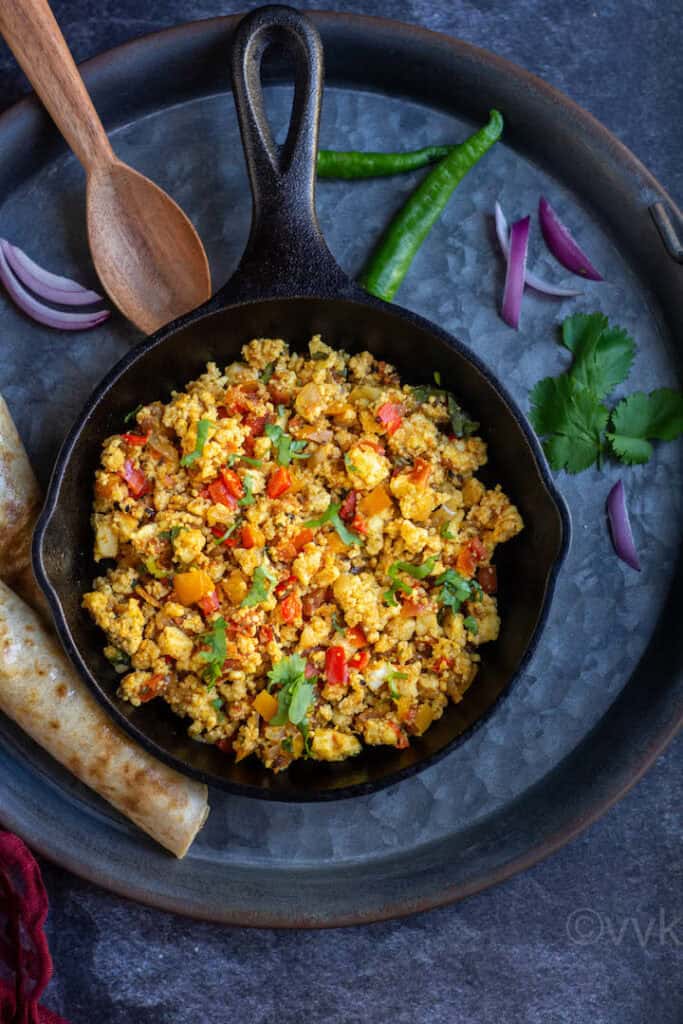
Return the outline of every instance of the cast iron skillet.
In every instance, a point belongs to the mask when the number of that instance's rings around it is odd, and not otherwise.
[[[115,366],[96,389],[60,451],[33,544],[34,569],[50,603],[62,642],[79,672],[114,719],[142,745],[178,770],[242,795],[291,801],[322,800],[368,793],[405,778],[435,762],[485,720],[533,652],[547,614],[556,575],[568,547],[570,528],[567,507],[554,487],[537,440],[505,389],[458,340],[415,314],[366,295],[336,264],[321,235],[315,210],[315,170],[323,71],[322,43],[312,23],[290,7],[274,6],[256,10],[240,22],[232,47],[233,86],[253,196],[253,221],[247,247],[235,275],[208,303],[144,340]],[[116,697],[117,677],[102,653],[103,636],[80,608],[81,597],[99,571],[92,559],[90,516],[94,475],[104,437],[121,431],[124,415],[134,406],[164,397],[201,373],[209,359],[223,366],[240,357],[240,346],[255,336],[285,337],[293,348],[303,350],[314,333],[321,333],[327,342],[352,352],[368,349],[376,356],[396,364],[405,383],[431,383],[434,369],[479,422],[490,449],[489,479],[500,482],[522,511],[526,526],[521,536],[503,547],[497,560],[502,627],[499,641],[483,649],[483,664],[472,690],[406,751],[372,748],[346,763],[296,762],[289,771],[274,777],[252,757],[238,765],[214,747],[189,740],[184,723],[158,701],[136,709]],[[273,142],[263,106],[260,65],[267,47],[280,46],[295,66],[295,95],[288,135],[281,148]]]

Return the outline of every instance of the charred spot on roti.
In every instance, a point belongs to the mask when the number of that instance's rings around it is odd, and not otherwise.
[[[51,720],[49,723],[49,727],[54,730],[56,731],[60,729],[60,722],[56,720]]]
[[[66,684],[62,683],[57,685],[55,691],[56,695],[59,699],[63,699],[67,696],[68,690]]]

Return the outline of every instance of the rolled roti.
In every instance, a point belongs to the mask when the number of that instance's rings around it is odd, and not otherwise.
[[[4,584],[0,581],[0,710],[12,719],[44,749],[78,778],[179,858],[183,857],[208,816],[207,787],[176,772],[145,752],[114,724],[69,664],[58,643],[31,609]]]
[[[42,503],[42,495],[25,450],[4,399],[0,394],[0,579],[6,582],[32,606],[37,609],[49,620],[49,612],[46,600],[35,580],[31,566],[31,540],[33,531]]]
[[[0,578],[11,585],[16,578],[31,562],[31,540],[33,529],[43,501],[40,489],[5,401],[0,394]]]

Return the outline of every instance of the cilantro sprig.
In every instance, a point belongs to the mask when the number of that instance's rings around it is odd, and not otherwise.
[[[244,488],[244,496],[238,501],[239,507],[246,507],[254,504],[253,487],[253,479],[249,474],[245,474],[244,478],[241,480]]]
[[[241,607],[247,608],[255,606],[266,601],[270,593],[272,586],[275,582],[276,578],[272,572],[266,567],[262,566],[257,566],[253,575],[251,588],[241,603]]]
[[[294,440],[279,424],[265,424],[265,434],[271,441],[276,450],[277,460],[280,465],[287,466],[295,459],[308,459],[311,453],[304,452],[308,442],[300,440]]]
[[[197,424],[196,439],[195,449],[191,452],[184,455],[180,460],[181,466],[187,467],[195,462],[202,455],[204,447],[208,438],[209,429],[215,426],[213,422],[207,419],[200,419]]]
[[[210,690],[221,676],[226,656],[226,624],[223,617],[219,617],[213,622],[210,630],[201,636],[201,640],[206,646],[200,653],[200,659],[207,663],[202,675]]]
[[[671,441],[683,433],[683,394],[668,388],[657,389],[649,394],[636,392],[621,400],[611,411],[603,401],[628,377],[635,355],[635,342],[621,327],[611,325],[602,313],[574,315],[564,320],[561,331],[562,343],[574,356],[569,370],[558,377],[542,379],[531,392],[531,422],[543,440],[543,446],[552,468],[577,473],[600,461],[608,450],[625,465],[647,463],[653,452],[651,440]]]
[[[271,725],[285,725],[288,721],[299,728],[307,745],[308,731],[308,712],[315,699],[315,687],[316,677],[306,679],[306,660],[299,655],[293,654],[278,661],[268,674],[269,681],[268,690],[279,687],[277,692],[278,706],[277,712],[270,721]]]
[[[328,523],[332,524],[340,538],[347,546],[362,543],[362,538],[356,533],[348,529],[339,515],[341,504],[330,501],[327,510],[318,518],[305,522],[304,526],[308,528],[318,528]]]

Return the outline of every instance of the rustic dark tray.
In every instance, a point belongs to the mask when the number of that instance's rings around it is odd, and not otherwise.
[[[604,499],[619,472],[614,466],[557,481],[573,512],[574,538],[540,646],[508,699],[466,743],[421,775],[372,796],[324,805],[272,804],[211,791],[212,815],[186,860],[176,863],[57,766],[9,722],[0,720],[0,818],[45,855],[119,893],[179,912],[232,923],[267,925],[324,925],[372,920],[444,903],[504,878],[553,850],[598,816],[633,783],[675,732],[683,714],[680,623],[681,446],[662,446],[647,466],[625,472],[644,570],[639,576],[615,560],[604,523]],[[417,259],[398,299],[457,335],[494,369],[525,409],[530,385],[563,365],[554,325],[570,311],[600,309],[631,330],[640,348],[629,387],[680,384],[680,360],[672,342],[683,336],[683,269],[668,255],[649,211],[654,202],[674,206],[656,181],[605,129],[561,95],[507,62],[462,43],[396,23],[343,15],[313,14],[325,45],[327,76],[322,145],[387,149],[460,139],[494,105],[506,115],[506,142],[464,183]],[[161,183],[192,216],[207,247],[216,284],[230,276],[246,240],[250,208],[234,110],[227,90],[229,41],[234,18],[197,23],[136,41],[84,64],[85,78],[120,155]],[[44,482],[62,439],[95,382],[140,336],[118,317],[97,332],[71,338],[30,324],[4,301],[0,302],[1,385]],[[0,231],[48,264],[86,280],[91,272],[85,239],[82,172],[36,103],[25,101],[0,118]],[[552,196],[608,279],[601,285],[587,284],[580,300],[563,303],[527,295],[521,332],[508,330],[497,316],[502,277],[488,218],[497,197],[510,217],[533,211],[542,191]],[[318,202],[323,231],[343,267],[355,273],[387,219],[416,181],[411,176],[359,184],[322,182]],[[286,85],[268,89],[273,117],[285,123],[290,95]],[[559,280],[562,274],[537,241],[531,264]]]

